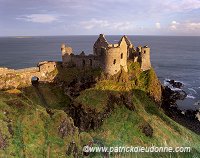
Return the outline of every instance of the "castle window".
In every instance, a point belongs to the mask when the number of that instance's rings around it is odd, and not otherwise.
[[[89,59],[90,63],[91,68],[92,66],[92,59]]]
[[[116,59],[114,59],[113,63],[115,66],[116,62]]]
[[[123,59],[123,53],[121,53],[121,59]]]
[[[146,50],[144,50],[144,54],[146,54]]]
[[[101,48],[101,54],[99,55],[103,55],[105,51],[105,49],[103,48]]]
[[[82,66],[85,67],[85,60],[83,58],[82,62]]]

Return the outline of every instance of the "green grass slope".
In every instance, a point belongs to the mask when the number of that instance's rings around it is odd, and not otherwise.
[[[69,147],[71,142],[75,142],[78,151],[80,149],[80,142],[78,129],[74,126],[73,121],[64,111],[60,110],[52,110],[53,115],[51,117],[47,112],[41,105],[33,103],[38,101],[36,100],[30,100],[32,99],[23,94],[23,92],[18,90],[12,90],[5,92],[0,92],[0,137],[5,141],[0,141],[0,157],[9,158],[14,157],[21,158],[26,157],[30,158],[57,157],[66,157],[66,152]],[[69,151],[68,157],[73,157],[73,151]]]
[[[38,88],[46,102],[45,104],[38,96],[37,91],[34,87],[28,87],[18,90],[16,89],[4,91],[0,91],[0,157],[15,158],[42,158],[83,157],[82,152],[82,147],[92,141],[99,142],[105,146],[141,146],[148,147],[153,145],[158,146],[169,146],[173,147],[180,146],[188,146],[192,148],[191,153],[135,153],[129,154],[122,153],[115,155],[111,155],[111,157],[135,157],[139,158],[170,157],[184,158],[200,157],[200,136],[178,124],[165,115],[159,105],[161,101],[161,86],[157,77],[153,69],[143,72],[140,69],[140,64],[129,62],[128,73],[122,71],[108,80],[103,77],[97,82],[93,88],[82,91],[75,101],[79,103],[86,114],[92,112],[98,116],[106,110],[108,105],[113,105],[109,115],[103,118],[101,126],[97,128],[85,131],[81,131],[73,125],[75,121],[63,111],[70,106],[70,99],[64,93],[63,89],[58,84],[43,83],[38,86]],[[53,72],[57,76],[57,80],[68,82],[78,76],[84,75],[85,71],[75,70],[62,70],[60,69]],[[121,95],[126,96],[131,103],[128,108],[122,101],[116,100],[110,100],[110,96],[115,96],[114,99],[119,98]],[[146,135],[143,128],[150,125],[152,131],[152,135]],[[99,70],[86,72],[87,75],[99,76]],[[91,153],[88,157],[102,157],[102,154]],[[47,103],[50,111],[45,109]]]

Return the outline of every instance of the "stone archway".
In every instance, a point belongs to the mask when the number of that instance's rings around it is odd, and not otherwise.
[[[39,78],[37,76],[33,76],[31,79],[32,86],[33,84],[34,86],[38,84],[39,82]]]

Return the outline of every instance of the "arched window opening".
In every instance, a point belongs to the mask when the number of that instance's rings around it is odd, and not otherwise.
[[[113,63],[115,66],[116,62],[116,59],[114,59]]]
[[[121,59],[123,59],[123,53],[121,53]]]

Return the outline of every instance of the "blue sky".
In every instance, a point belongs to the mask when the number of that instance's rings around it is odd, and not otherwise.
[[[55,35],[95,35],[100,33],[116,35],[120,34],[135,35],[195,35],[200,36],[200,0],[0,0],[0,36],[10,36]]]

